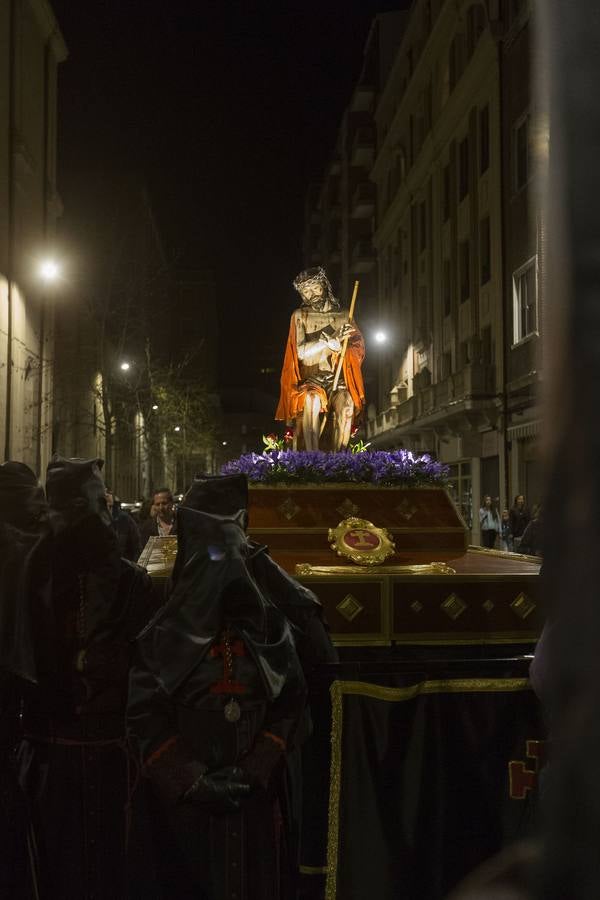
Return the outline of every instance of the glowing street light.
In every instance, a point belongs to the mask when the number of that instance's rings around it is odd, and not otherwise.
[[[181,431],[181,427],[179,426],[175,426],[174,429],[175,432],[179,432]]]
[[[225,440],[223,441],[222,442],[222,446],[227,446],[227,441]]]
[[[39,268],[39,274],[42,279],[47,282],[52,282],[57,280],[60,275],[60,266],[54,259],[47,259],[42,261]]]
[[[383,344],[387,342],[388,337],[387,333],[381,330],[379,330],[374,333],[374,339],[377,344]]]
[[[152,410],[156,411],[159,408],[157,404],[153,404],[152,406]]]
[[[120,369],[123,371],[128,371],[131,367],[130,363],[126,361],[123,361],[120,365]]]

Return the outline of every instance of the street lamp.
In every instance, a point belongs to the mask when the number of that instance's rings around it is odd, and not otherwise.
[[[39,274],[42,280],[49,282],[53,282],[57,280],[60,275],[60,266],[54,259],[47,259],[42,261],[39,267]]]
[[[181,431],[181,427],[178,425],[179,426],[175,426],[174,429],[175,432],[179,432]]]
[[[126,361],[123,361],[120,365],[120,369],[123,371],[128,371],[131,367],[130,363]]]
[[[378,330],[373,334],[374,339],[377,344],[383,344],[387,342],[388,336],[386,332],[382,330]]]
[[[158,406],[157,404],[153,404],[152,406],[152,410],[157,411],[159,407]]]

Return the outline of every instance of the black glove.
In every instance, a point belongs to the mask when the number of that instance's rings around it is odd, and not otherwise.
[[[250,786],[240,768],[234,766],[230,766],[211,772],[200,775],[191,787],[184,793],[183,801],[203,804],[211,814],[225,814],[235,812],[240,808],[240,798],[250,793]]]

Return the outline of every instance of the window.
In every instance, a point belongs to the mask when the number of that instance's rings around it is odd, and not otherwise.
[[[419,248],[420,252],[424,251],[427,246],[427,231],[426,210],[426,206],[425,202],[421,202],[419,206]]]
[[[443,264],[443,312],[445,317],[451,315],[452,299],[451,267],[450,259],[444,259]]]
[[[537,333],[538,325],[537,280],[537,260],[535,256],[513,274],[513,339],[515,344],[530,335]]]
[[[529,140],[528,133],[529,117],[527,114],[515,125],[514,130],[513,150],[514,156],[514,186],[516,191],[524,187],[529,179]]]
[[[461,201],[465,198],[469,191],[469,144],[468,137],[465,137],[461,142],[459,146],[459,201]]]
[[[460,286],[460,302],[462,303],[469,299],[470,295],[470,251],[468,240],[460,243],[459,248],[459,264]]]
[[[442,196],[443,200],[442,205],[442,216],[443,222],[448,221],[450,217],[451,195],[451,185],[450,164],[444,166],[443,173]]]
[[[490,280],[491,274],[491,248],[490,225],[489,215],[480,222],[480,284],[484,284]]]
[[[483,174],[489,168],[489,152],[490,148],[489,129],[489,106],[487,105],[479,111],[479,166],[480,174]]]

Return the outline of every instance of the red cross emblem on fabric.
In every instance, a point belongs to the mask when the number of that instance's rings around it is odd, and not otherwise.
[[[213,684],[210,688],[210,693],[220,694],[239,695],[247,692],[247,688],[243,683],[233,680],[233,656],[241,657],[245,655],[245,650],[244,643],[240,640],[230,640],[228,632],[224,632],[222,636],[222,642],[212,646],[209,652],[211,657],[215,658],[221,656],[223,660],[223,678],[219,681]]]
[[[509,795],[511,799],[522,800],[535,788],[539,771],[545,760],[545,742],[536,740],[527,740],[526,745],[526,755],[529,760],[533,760],[533,768],[528,768],[526,762],[521,760],[511,760],[508,765],[509,771]]]

